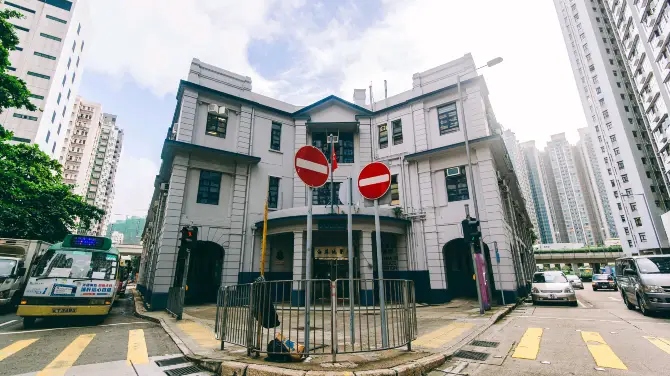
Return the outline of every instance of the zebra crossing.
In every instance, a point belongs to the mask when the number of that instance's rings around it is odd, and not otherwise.
[[[68,342],[64,348],[54,348],[53,342],[42,340],[37,336],[31,336],[38,333],[27,333],[25,338],[15,340],[0,349],[0,375],[16,375],[7,363],[12,360],[30,362],[34,357],[34,353],[50,353],[56,355],[49,359],[49,363],[42,367],[36,362],[37,369],[29,373],[22,373],[21,375],[53,376],[96,375],[142,375],[146,376],[155,375],[212,375],[199,368],[181,354],[170,354],[150,357],[144,329],[128,329],[127,334],[127,347],[124,360],[116,360],[120,357],[108,346],[104,346],[105,332],[78,334]],[[104,360],[88,364],[82,364],[82,353],[89,349],[95,341],[100,341],[98,344],[109,349],[109,354],[99,350],[95,351]]]

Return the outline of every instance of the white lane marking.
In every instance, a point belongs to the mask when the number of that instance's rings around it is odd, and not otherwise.
[[[328,174],[328,166],[320,164],[307,160],[299,158],[297,158],[296,161],[296,166],[298,167],[307,169],[316,172],[324,174]]]
[[[12,323],[18,321],[16,320],[12,320],[2,323],[0,323],[0,327],[11,324]]]
[[[610,297],[612,296],[608,297],[610,299],[614,301],[620,302],[622,300],[615,297]]]
[[[6,332],[0,333],[0,335],[6,335],[17,334],[30,333],[50,331],[72,329],[76,329],[91,328],[102,327],[115,326],[126,325],[149,324],[155,324],[152,322],[148,322],[143,321],[139,322],[117,323],[111,324],[107,324],[92,326],[79,326],[56,328],[40,329],[32,330],[18,331],[10,332]]]
[[[578,304],[584,308],[588,308],[586,305],[579,300],[577,300]]]
[[[386,182],[390,180],[390,176],[387,174],[383,174],[385,175],[380,175],[359,180],[359,186],[363,187],[366,186]]]

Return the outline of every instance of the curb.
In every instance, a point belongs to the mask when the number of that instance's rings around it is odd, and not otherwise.
[[[388,369],[380,369],[360,371],[310,371],[298,370],[274,366],[233,361],[223,361],[210,359],[194,354],[171,328],[161,319],[142,313],[147,311],[139,300],[142,299],[141,294],[133,289],[134,305],[134,315],[153,322],[160,323],[163,328],[185,356],[199,366],[220,375],[241,376],[271,376],[275,375],[290,376],[419,376],[424,375],[441,365],[451,358],[454,353],[495,324],[516,308],[522,301],[507,306],[502,310],[493,315],[484,325],[454,345],[448,351],[431,355]]]

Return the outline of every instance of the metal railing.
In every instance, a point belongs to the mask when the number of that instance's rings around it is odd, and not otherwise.
[[[411,351],[411,341],[416,338],[417,328],[414,283],[409,280],[365,280],[355,279],[353,289],[349,288],[349,280],[309,280],[269,281],[221,287],[218,297],[215,328],[216,338],[221,341],[221,348],[227,343],[246,347],[248,355],[263,353],[286,356],[288,351],[281,343],[288,343],[289,347],[309,343],[309,348],[301,351],[301,356],[314,355],[332,355],[334,362],[337,354],[377,351],[406,346]],[[386,320],[382,320],[379,302],[379,283],[383,283],[386,298],[385,309]],[[306,291],[310,291],[309,322],[306,326],[305,315]]]
[[[176,317],[177,320],[181,320],[183,311],[185,287],[170,287],[168,293],[168,298],[166,310],[171,314]]]

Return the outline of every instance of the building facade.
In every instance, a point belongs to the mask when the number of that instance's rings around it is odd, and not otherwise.
[[[442,302],[458,296],[476,294],[468,248],[462,237],[461,221],[465,218],[466,204],[474,215],[473,193],[477,195],[485,249],[481,254],[488,262],[490,289],[504,291],[510,298],[525,293],[535,265],[531,249],[530,220],[494,116],[483,77],[474,74],[475,63],[469,54],[457,60],[412,76],[412,89],[374,103],[366,103],[366,90],[356,90],[353,104],[333,95],[307,106],[296,106],[252,92],[251,79],[193,59],[187,80],[181,81],[173,123],[164,142],[162,161],[143,236],[143,250],[138,287],[153,310],[165,307],[180,259],[180,232],[184,225],[198,227],[198,241],[189,261],[187,301],[215,301],[218,286],[249,282],[259,275],[264,202],[267,198],[270,211],[267,227],[268,260],[264,278],[274,280],[300,280],[306,278],[347,278],[349,261],[354,263],[354,278],[374,278],[376,264],[381,261],[385,278],[407,278],[415,281],[418,301]],[[380,206],[382,260],[376,260],[373,211],[364,201],[355,205],[353,218],[354,260],[328,258],[329,251],[347,246],[346,218],[336,201],[333,212],[330,205],[330,183],[310,193],[294,172],[294,152],[306,144],[325,150],[329,157],[327,140],[330,133],[339,137],[335,148],[338,166],[333,178],[336,191],[349,175],[355,178],[362,167],[371,161],[382,161],[391,168],[392,184],[389,203]],[[313,200],[313,273],[305,276],[307,200]],[[474,185],[469,183],[463,132],[466,123],[472,151]],[[466,101],[460,101],[455,81],[460,74]],[[491,264],[496,246],[500,253],[500,264]]]
[[[87,27],[81,24],[86,23],[85,11],[80,1],[54,0],[14,0],[0,3],[0,9],[8,9],[23,13],[24,19],[10,19],[20,40],[16,50],[10,51],[9,58],[11,65],[8,72],[24,80],[31,95],[31,100],[38,109],[34,111],[10,108],[0,114],[0,124],[14,133],[14,141],[33,143],[54,159],[59,159],[73,106],[81,82]]]
[[[601,173],[607,189],[607,196],[625,254],[660,253],[668,249],[668,239],[661,222],[661,215],[670,209],[670,199],[660,158],[652,137],[652,129],[666,117],[667,110],[656,94],[660,88],[652,79],[654,67],[651,59],[646,59],[641,55],[644,49],[638,44],[641,37],[637,29],[628,27],[632,21],[629,4],[633,2],[594,2],[583,0],[554,0],[559,20],[581,100],[594,144]],[[631,34],[630,38],[620,39],[617,29],[622,29],[624,36]],[[628,62],[635,55],[640,56],[632,60],[633,65]],[[618,12],[617,7],[625,5],[624,9]],[[637,2],[642,5],[652,2]]]
[[[63,173],[64,183],[74,185],[73,192],[81,196],[85,196],[88,188],[94,164],[97,145],[102,127],[102,107],[100,104],[86,101],[79,96],[75,100],[72,113],[68,125],[63,142],[63,149],[60,156],[59,161],[63,166]]]
[[[556,231],[549,203],[550,197],[548,182],[542,166],[539,152],[535,145],[535,141],[526,141],[519,145],[524,164],[525,164],[528,177],[528,182],[536,214],[538,224],[537,231],[539,234],[539,240],[541,244],[550,244],[556,242]]]
[[[514,133],[510,130],[503,131],[503,139],[511,159],[525,203],[526,208],[533,226],[533,230],[536,239],[536,243],[541,243],[542,239],[539,221],[539,214],[536,207],[530,181],[528,167],[525,161],[525,157],[522,151]]]

